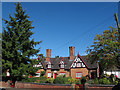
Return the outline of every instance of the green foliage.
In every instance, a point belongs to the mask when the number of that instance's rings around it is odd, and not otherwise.
[[[109,77],[111,82],[114,82],[116,78],[114,74],[111,74],[110,77]]]
[[[39,49],[34,49],[34,48],[37,44],[41,43],[41,41],[37,42],[34,41],[34,39],[30,40],[31,35],[33,35],[33,32],[31,31],[34,27],[32,25],[32,21],[29,21],[29,17],[30,18],[27,14],[25,14],[26,11],[22,9],[21,3],[17,3],[16,6],[16,12],[14,14],[15,16],[13,17],[9,14],[10,21],[3,19],[6,25],[6,28],[3,27],[2,38],[2,72],[4,76],[7,70],[9,70],[10,74],[10,80],[14,81],[21,80],[23,79],[23,75],[27,75],[25,76],[31,75],[35,75],[35,73],[39,68],[32,66],[35,65],[37,63],[36,60],[31,60],[30,57],[37,54],[39,51]],[[28,78],[27,76],[26,78]]]
[[[91,84],[95,84],[94,81],[95,80],[88,80],[87,83]]]
[[[1,55],[2,51],[2,33],[0,33],[0,61],[2,57],[2,53]]]
[[[54,83],[57,84],[81,84],[81,79],[77,79],[69,77],[68,77],[58,76],[60,77],[56,77],[54,80]]]
[[[104,77],[104,78],[99,79],[99,81],[96,77],[96,79],[87,81],[87,83],[92,84],[105,84],[109,85],[112,84],[117,85],[118,84],[118,80],[116,78],[115,81],[111,81],[111,79],[109,78]]]
[[[85,84],[86,80],[86,77],[82,77],[81,79],[81,83],[84,84]]]
[[[69,79],[71,79],[71,77],[65,77],[65,84],[71,84],[71,82],[69,82]]]
[[[103,78],[103,82],[100,84],[110,84],[110,83],[109,79],[105,78]]]
[[[76,79],[75,78],[71,78],[69,79],[68,80],[69,84],[75,84],[76,83]]]
[[[40,78],[39,80],[41,81],[38,83],[46,83],[47,81],[47,77],[45,76],[41,77]]]
[[[32,77],[30,78],[26,78],[22,79],[22,82],[34,82],[40,78]]]
[[[64,84],[65,82],[65,81],[64,77],[60,76],[58,78],[57,76],[54,80],[54,83],[57,84]]]
[[[41,75],[39,76],[44,76],[45,75],[45,71],[41,71]]]
[[[47,81],[47,83],[49,83],[53,84],[54,78],[48,78]]]
[[[75,82],[75,84],[82,84],[80,79],[76,79]]]
[[[119,62],[117,57],[119,52],[120,46],[119,48],[120,43],[118,41],[118,37],[119,35],[118,30],[115,30],[117,29],[111,26],[110,29],[111,30],[106,30],[102,33],[104,34],[98,35],[98,33],[94,39],[94,41],[93,45],[90,46],[87,50],[88,55],[88,59],[91,60],[91,63],[96,62],[98,59],[99,61],[100,71],[102,75],[102,72],[106,69],[113,69],[118,66],[120,66],[120,62]]]

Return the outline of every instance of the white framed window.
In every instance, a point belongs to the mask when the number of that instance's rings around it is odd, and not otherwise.
[[[48,64],[48,68],[51,68],[51,64]]]
[[[76,78],[81,78],[83,74],[80,72],[76,72]]]
[[[59,76],[60,75],[65,75],[65,72],[60,72]]]
[[[61,64],[61,68],[64,68],[64,64]]]
[[[77,67],[81,67],[81,63],[77,63]]]
[[[48,78],[51,78],[51,72],[48,72]]]

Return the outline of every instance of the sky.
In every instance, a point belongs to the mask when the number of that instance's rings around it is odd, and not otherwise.
[[[34,48],[37,48],[41,47],[40,52],[37,54],[44,54],[42,55],[46,56],[46,49],[50,49],[52,50],[51,57],[59,56],[62,57],[68,57],[69,55],[69,48],[70,46],[74,46],[75,48],[75,55],[79,54],[78,53],[78,51],[81,56],[88,54],[86,53],[87,47],[89,47],[93,44],[94,38],[97,34],[102,34],[104,30],[108,30],[109,29],[109,25],[110,26],[116,27],[115,23],[116,24],[114,17],[115,12],[119,13],[118,12],[118,3],[116,2],[23,2],[21,3],[24,10],[26,9],[26,15],[27,13],[30,17],[29,21],[30,20],[33,21],[32,26],[36,27],[35,28],[31,30],[35,33],[30,37],[35,39],[35,41],[41,41],[42,39],[42,43],[41,43]],[[16,5],[12,2],[2,2],[2,18],[9,20],[9,12],[13,17],[14,15]],[[4,22],[2,22],[2,26],[5,26]],[[32,58],[36,58],[35,56]]]

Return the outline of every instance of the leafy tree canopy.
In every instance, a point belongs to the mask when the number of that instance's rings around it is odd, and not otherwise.
[[[12,17],[9,13],[9,16],[10,20],[9,21],[4,19],[6,25],[6,29],[5,27],[3,27],[2,38],[2,70],[3,76],[6,76],[6,71],[9,70],[10,75],[10,79],[15,82],[15,81],[20,80],[25,77],[22,76],[24,75],[28,76],[29,74],[34,75],[35,75],[35,72],[40,68],[32,67],[38,62],[35,60],[30,59],[30,56],[37,55],[37,52],[38,54],[40,48],[38,49],[33,48],[36,46],[36,45],[41,43],[41,41],[37,42],[34,41],[34,39],[30,40],[31,35],[33,35],[33,32],[31,30],[35,27],[32,27],[32,21],[29,21],[30,16],[29,18],[28,14],[25,14],[26,10],[23,10],[21,3],[17,3],[16,6],[16,12],[13,14],[16,16]]]
[[[88,55],[88,59],[90,59],[92,63],[96,61],[99,61],[100,66],[102,70],[109,69],[115,69],[115,68],[120,66],[120,62],[118,60],[118,58],[117,58],[120,47],[119,48],[120,43],[118,42],[118,38],[119,34],[117,29],[111,26],[110,25],[110,30],[105,30],[100,36],[98,33],[94,39],[94,41],[93,45],[90,46],[87,50]]]

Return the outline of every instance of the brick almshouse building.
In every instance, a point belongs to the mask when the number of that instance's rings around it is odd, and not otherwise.
[[[53,77],[54,79],[59,75],[66,75],[66,77],[70,77],[78,79],[79,78],[84,77],[82,76],[87,76],[91,78],[99,77],[99,67],[98,63],[94,62],[96,63],[91,64],[89,60],[86,59],[86,56],[81,56],[80,57],[79,52],[77,56],[75,56],[75,47],[71,46],[72,47],[69,47],[70,52],[70,56],[68,57],[59,57],[51,58],[51,49],[46,49],[46,57],[44,60],[42,57],[42,61],[37,65],[34,65],[38,67],[41,66],[41,69],[37,71],[36,75],[37,74],[36,78],[37,77],[39,77],[41,72],[41,71],[45,71],[45,75],[49,78]]]

